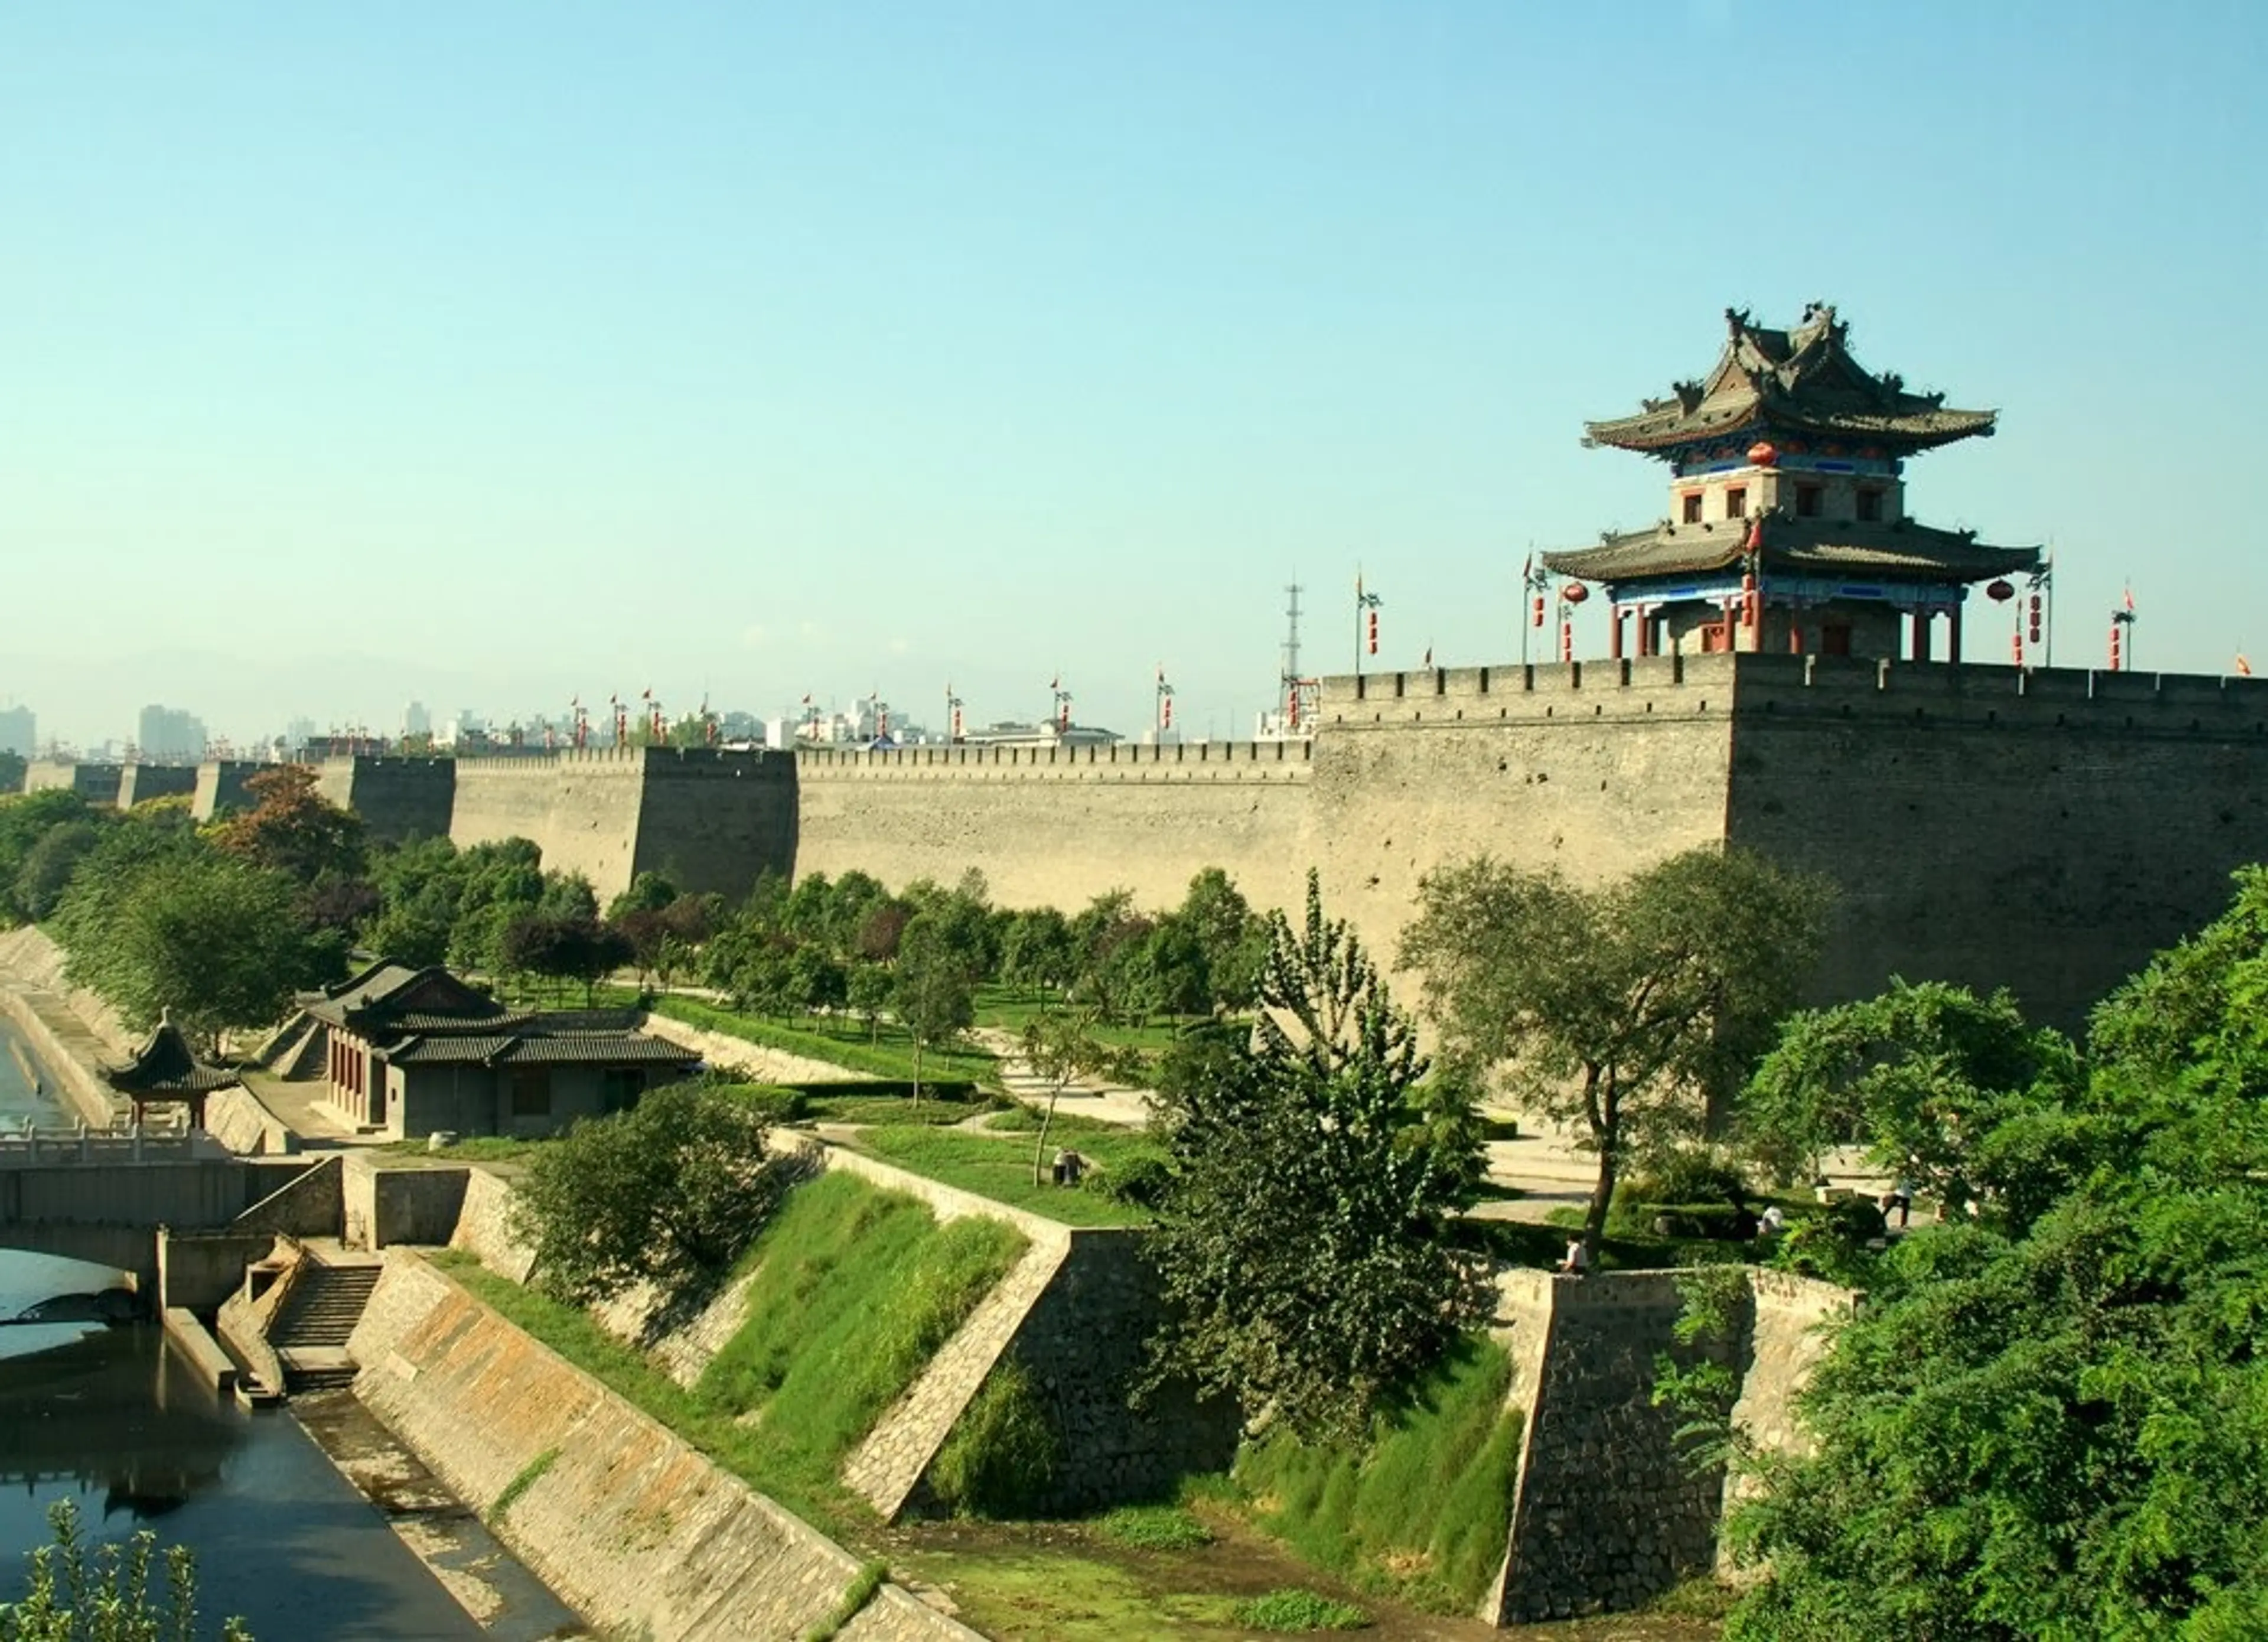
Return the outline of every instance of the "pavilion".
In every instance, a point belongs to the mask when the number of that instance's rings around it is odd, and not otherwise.
[[[1896,373],[1873,374],[1847,350],[1847,325],[1830,305],[1813,303],[1791,330],[1757,327],[1745,311],[1727,310],[1727,337],[1713,369],[1628,416],[1587,424],[1586,444],[1633,451],[1666,461],[1671,473],[1669,515],[1644,530],[1603,535],[1599,545],[1543,555],[1545,571],[1571,579],[1560,597],[1578,603],[1598,584],[1609,604],[1611,656],[1625,655],[1625,618],[1633,624],[1636,656],[1736,651],[1932,659],[1935,620],[1946,618],[1948,657],[1960,659],[1962,612],[1970,585],[1984,582],[1996,601],[2014,595],[2010,577],[2041,575],[2040,549],[1986,545],[1971,532],[1926,526],[1908,515],[1903,473],[1911,456],[1994,431],[1996,412],[1948,408],[1941,394],[1911,393]]]
[[[164,1016],[126,1067],[103,1070],[107,1086],[131,1102],[134,1128],[144,1128],[150,1106],[177,1103],[186,1109],[188,1129],[204,1130],[207,1096],[217,1091],[236,1086],[239,1080],[235,1071],[200,1060],[169,1013]]]

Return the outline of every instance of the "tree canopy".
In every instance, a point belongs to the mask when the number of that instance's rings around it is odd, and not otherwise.
[[[766,1153],[769,1122],[762,1108],[727,1086],[696,1079],[648,1092],[628,1111],[578,1121],[565,1137],[536,1151],[518,1188],[518,1229],[536,1248],[535,1280],[564,1300],[585,1304],[646,1280],[670,1292],[720,1279],[765,1223],[788,1189],[790,1165]]]
[[[1583,1236],[1594,1252],[1624,1163],[1701,1130],[1711,1097],[1731,1090],[1797,995],[1820,946],[1828,890],[1749,853],[1703,848],[1673,857],[1619,882],[1580,887],[1555,872],[1528,872],[1485,858],[1429,874],[1421,883],[1418,916],[1402,938],[1401,960],[1422,976],[1426,1006],[1440,1029],[1444,1057],[1459,1075],[1475,1080],[1500,1070],[1531,1107],[1574,1123],[1598,1156],[1598,1173]]]
[[[1800,1404],[1814,1450],[1763,1462],[1761,1495],[1734,1518],[1737,1541],[1770,1568],[1729,1622],[1728,1642],[1851,1642],[1894,1635],[1977,1639],[2257,1637],[2268,1611],[2268,1117],[2257,986],[2268,976],[2268,875],[2250,869],[2227,916],[2152,965],[2096,1012],[2086,1067],[2074,1073],[2052,1035],[2029,1032],[2002,998],[1982,1003],[1906,987],[1844,1018],[1792,1021],[1783,1048],[1797,1065],[1820,1064],[1819,1045],[1866,1042],[1884,1025],[1909,1033],[1910,1047],[1859,1060],[1860,1076],[1824,1079],[1903,1144],[1934,1122],[1979,1191],[1978,1211],[1902,1237],[1867,1272],[1867,1303],[1819,1365]]]
[[[1478,1166],[1471,1128],[1437,1121],[1454,1094],[1426,1079],[1412,1027],[1344,922],[1325,917],[1317,879],[1310,873],[1303,924],[1271,916],[1269,948],[1256,991],[1262,1012],[1250,1034],[1221,1035],[1204,1075],[1176,1079],[1161,1095],[1160,1129],[1172,1163],[1152,1245],[1169,1301],[1169,1320],[1154,1342],[1157,1373],[1187,1375],[1204,1390],[1233,1396],[1248,1416],[1268,1415],[1300,1434],[1359,1433],[1380,1403],[1425,1370],[1483,1310],[1476,1276],[1446,1244],[1446,1220],[1469,1200]]]

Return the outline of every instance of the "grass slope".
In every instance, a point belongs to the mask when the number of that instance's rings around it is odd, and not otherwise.
[[[1340,1572],[1359,1588],[1397,1596],[1443,1614],[1472,1610],[1506,1555],[1520,1418],[1504,1407],[1511,1366],[1501,1347],[1476,1336],[1420,1386],[1409,1403],[1380,1421],[1367,1452],[1340,1445],[1307,1445],[1280,1434],[1248,1447],[1236,1463],[1235,1479],[1251,1500],[1256,1521],[1311,1562]]]
[[[1058,1188],[1046,1175],[1036,1187],[1032,1180],[1035,1136],[1012,1133],[1002,1136],[905,1125],[865,1129],[854,1139],[857,1148],[929,1178],[1078,1226],[1121,1226],[1147,1225],[1152,1217],[1140,1208],[1114,1201],[1090,1187]],[[1049,1160],[1060,1145],[1070,1145],[1107,1172],[1115,1162],[1156,1147],[1138,1133],[1096,1124],[1070,1131],[1051,1131],[1046,1148]]]
[[[910,1038],[895,1022],[880,1021],[872,1032],[866,1025],[846,1017],[806,1016],[791,1024],[755,1017],[677,994],[655,998],[652,1012],[692,1026],[881,1079],[910,1079],[915,1076],[915,1057]],[[966,1046],[958,1049],[925,1050],[920,1058],[923,1079],[954,1079],[998,1085],[998,1062],[989,1052]]]
[[[741,1480],[825,1527],[863,1520],[865,1507],[836,1480],[843,1461],[1023,1251],[1027,1241],[1010,1226],[971,1217],[941,1227],[917,1199],[881,1191],[851,1176],[828,1174],[797,1188],[749,1252],[748,1317],[690,1392],[674,1383],[636,1348],[607,1333],[585,1313],[485,1271],[468,1255],[442,1255],[435,1260],[478,1298],[662,1423]]]

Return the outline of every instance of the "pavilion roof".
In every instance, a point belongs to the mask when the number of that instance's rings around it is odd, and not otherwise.
[[[406,1032],[503,1030],[529,1019],[526,1012],[515,1012],[437,965],[416,968],[383,959],[350,979],[299,1000],[306,1014],[327,1025],[341,1027],[373,1039]]]
[[[513,1033],[412,1036],[378,1052],[388,1063],[406,1064],[475,1064],[492,1066],[540,1064],[617,1065],[665,1064],[692,1067],[702,1060],[698,1053],[670,1042],[636,1032],[571,1029],[551,1031],[539,1025]]]
[[[1681,525],[1663,521],[1644,531],[1607,535],[1598,546],[1543,554],[1544,566],[1554,574],[1611,585],[1646,578],[1723,571],[1736,567],[1756,538],[1763,571],[1822,576],[1860,576],[1894,580],[1967,583],[2033,571],[2041,562],[2040,548],[1994,546],[1976,541],[1972,532],[1943,530],[1905,520],[1876,523],[1793,518],[1775,513],[1757,521]]]
[[[167,1018],[161,1020],[126,1067],[104,1070],[105,1079],[116,1092],[146,1099],[195,1095],[232,1086],[239,1081],[234,1071],[203,1062],[196,1057],[179,1027]]]
[[[1674,383],[1669,398],[1646,401],[1636,415],[1587,423],[1585,442],[1671,457],[1679,448],[1714,438],[1771,432],[1782,440],[1880,448],[1891,455],[1923,450],[1994,431],[1996,411],[1949,409],[1940,394],[1909,393],[1896,373],[1873,374],[1847,352],[1847,326],[1827,304],[1814,303],[1793,328],[1776,329],[1753,325],[1746,310],[1727,310],[1727,337],[1715,365],[1702,379]]]

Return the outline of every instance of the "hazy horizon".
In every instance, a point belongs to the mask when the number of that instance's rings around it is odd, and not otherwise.
[[[880,691],[902,715],[939,725],[948,681],[974,724],[1041,716],[1060,674],[1083,720],[1138,734],[1162,664],[1186,734],[1244,735],[1273,692],[1285,582],[1307,585],[1308,671],[1351,666],[1356,567],[1385,599],[1380,669],[1513,659],[1523,556],[1660,516],[1661,465],[1579,445],[1581,429],[1709,366],[1730,304],[1785,325],[1813,298],[1836,302],[1863,363],[2002,414],[1999,436],[1914,460],[1908,497],[1920,519],[2057,550],[2059,664],[2101,666],[2107,615],[2131,584],[2140,667],[2217,673],[2268,635],[2239,416],[2268,342],[2254,275],[2268,258],[2268,132],[2253,89],[2268,61],[2268,13],[2250,5],[1817,8],[1698,0],[1651,8],[1082,6],[616,9],[500,4],[404,11],[235,3],[147,11],[97,4],[0,13],[0,200],[18,255],[0,261],[0,528],[7,543],[0,703],[33,708],[41,743],[128,739],[143,704],[183,707],[239,741],[296,718],[394,731],[408,701],[500,718],[653,688],[674,715],[711,703],[763,714]],[[2004,660],[2007,624],[1971,600],[1967,655]]]

